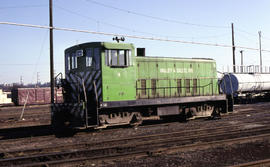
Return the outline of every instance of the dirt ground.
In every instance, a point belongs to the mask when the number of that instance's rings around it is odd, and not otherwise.
[[[12,129],[13,125],[20,126],[37,126],[41,123],[48,126],[50,122],[50,114],[48,106],[44,107],[29,108],[25,113],[26,120],[21,122],[25,123],[20,125],[20,121],[14,121],[13,123],[11,118],[19,116],[21,108],[0,108],[0,130],[2,138],[0,136],[0,152],[15,151],[22,149],[26,149],[46,147],[52,147],[61,144],[74,144],[78,143],[104,141],[111,139],[116,139],[162,133],[183,131],[183,133],[187,133],[192,130],[202,128],[228,126],[229,127],[238,124],[242,125],[243,130],[255,128],[261,126],[269,126],[268,123],[262,122],[270,119],[270,114],[265,110],[270,107],[270,103],[265,103],[263,104],[258,104],[257,107],[261,105],[264,107],[263,112],[251,112],[240,107],[239,107],[242,111],[236,109],[235,113],[222,116],[221,120],[194,120],[186,122],[178,122],[155,124],[155,123],[143,126],[139,126],[137,129],[129,127],[121,127],[102,130],[87,131],[78,133],[73,136],[59,138],[50,133],[46,134],[34,133],[34,128],[28,128],[30,132],[23,135],[18,138],[13,139],[9,138],[8,130],[4,129],[7,127]],[[150,156],[119,160],[115,161],[91,162],[83,162],[78,166],[98,166],[111,167],[118,166],[122,167],[129,166],[136,166],[155,167],[160,166],[164,167],[187,166],[191,166],[200,167],[205,166],[209,167],[224,166],[228,166],[270,158],[270,139],[268,140],[264,140],[245,143],[241,143],[230,145],[226,145],[215,147],[208,147],[208,149],[190,150],[184,150],[168,154],[169,153],[155,154]],[[252,123],[253,120],[262,120],[260,123]],[[252,105],[250,107],[256,107],[256,105]]]
[[[241,144],[211,148],[206,150],[200,150],[179,152],[172,154],[163,154],[151,156],[140,158],[136,158],[125,160],[119,161],[101,162],[88,164],[85,166],[92,166],[115,167],[127,167],[131,166],[152,167],[177,167],[181,166],[192,167],[216,167],[231,166],[243,163],[260,160],[266,159],[270,158],[270,143],[267,139],[267,141],[262,141],[250,143]]]

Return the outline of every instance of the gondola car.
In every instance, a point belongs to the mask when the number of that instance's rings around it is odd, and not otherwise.
[[[104,42],[92,42],[75,45],[65,50],[65,78],[58,77],[59,82],[57,87],[62,87],[64,100],[63,103],[54,103],[51,108],[52,114],[52,122],[53,126],[57,127],[65,125],[70,127],[87,128],[91,127],[98,128],[117,125],[130,124],[139,124],[145,120],[169,118],[167,117],[182,118],[211,117],[217,116],[222,112],[227,112],[228,108],[227,104],[226,95],[220,94],[217,79],[216,64],[213,59],[203,58],[186,58],[168,57],[149,57],[145,56],[145,48],[139,48],[135,49],[133,44]],[[172,56],[178,56],[176,53]]]

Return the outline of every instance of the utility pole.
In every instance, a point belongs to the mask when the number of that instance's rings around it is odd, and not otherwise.
[[[54,65],[53,48],[53,11],[52,0],[49,0],[49,18],[50,34],[50,78],[51,94],[51,102],[53,105],[54,101],[54,89],[55,85],[54,80]]]
[[[232,46],[233,60],[233,72],[235,73],[236,72],[235,63],[235,50],[234,37],[234,28],[233,23],[231,23],[232,33]]]
[[[39,87],[39,82],[40,84],[39,79],[39,72],[37,72],[37,80],[36,87]]]
[[[240,50],[241,58],[241,73],[243,73],[243,50]]]
[[[23,78],[24,77],[20,76],[20,81],[21,87],[23,84]]]
[[[262,74],[262,57],[261,44],[261,31],[258,32],[259,36],[259,45],[260,59],[260,71]]]

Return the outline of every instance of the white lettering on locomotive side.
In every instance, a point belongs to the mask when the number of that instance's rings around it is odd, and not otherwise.
[[[160,68],[160,73],[193,73],[193,69],[191,68],[175,68],[177,69],[169,68]]]

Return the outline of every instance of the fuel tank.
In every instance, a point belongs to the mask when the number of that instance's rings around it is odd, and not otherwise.
[[[223,93],[228,94],[226,95],[233,94],[243,92],[254,92],[265,91],[270,90],[270,74],[253,73],[247,74],[243,74],[227,73],[229,74],[224,74],[220,82],[220,87]]]

